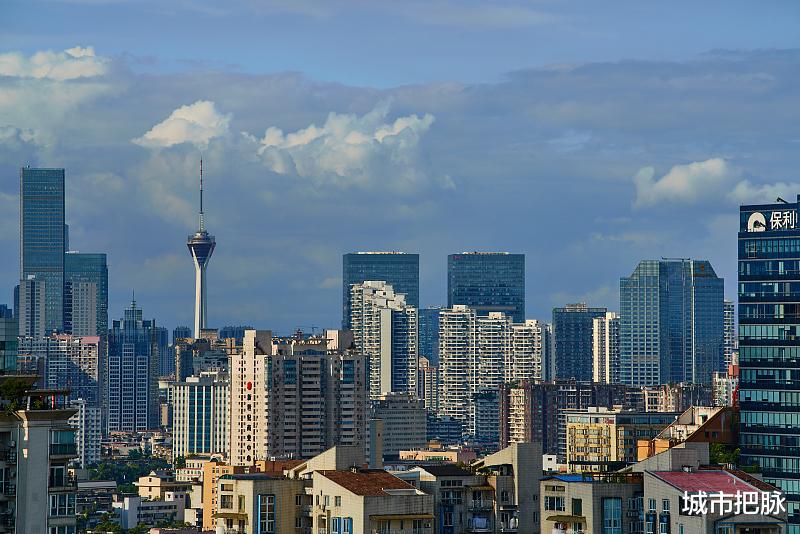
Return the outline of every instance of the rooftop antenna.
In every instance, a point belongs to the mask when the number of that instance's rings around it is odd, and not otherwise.
[[[776,201],[780,203],[787,204],[789,203],[781,197],[777,197]]]
[[[204,228],[203,198],[203,161],[201,156],[200,161],[200,200],[199,223],[199,230],[201,233],[205,231]]]

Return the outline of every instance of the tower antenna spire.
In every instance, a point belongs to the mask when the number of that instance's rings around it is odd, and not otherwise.
[[[204,233],[204,223],[203,200],[203,161],[201,156],[200,161],[200,200],[199,223],[199,231]]]

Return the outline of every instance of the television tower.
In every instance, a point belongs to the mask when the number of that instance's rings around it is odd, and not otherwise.
[[[203,170],[201,157],[200,164],[200,195],[199,228],[197,232],[188,237],[187,245],[194,262],[196,274],[195,297],[194,339],[200,338],[201,330],[206,328],[207,308],[206,269],[215,247],[215,238],[205,230],[203,206]]]

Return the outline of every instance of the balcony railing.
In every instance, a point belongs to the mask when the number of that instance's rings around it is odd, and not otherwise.
[[[2,490],[2,495],[5,496],[11,496],[16,495],[16,485],[11,483],[2,483],[0,486],[0,490]]]
[[[483,510],[492,509],[494,506],[494,502],[490,500],[472,500],[469,504],[469,510]]]
[[[49,482],[49,489],[59,488],[72,489],[77,488],[77,479],[73,476],[64,476],[62,477],[50,477]]]
[[[72,443],[68,443],[64,444],[50,444],[50,456],[77,456],[77,448],[76,444]]]
[[[0,450],[0,461],[2,461],[11,464],[15,464],[17,460],[17,455],[16,450],[6,449],[4,450]]]

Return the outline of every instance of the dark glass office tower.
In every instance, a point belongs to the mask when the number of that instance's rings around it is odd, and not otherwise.
[[[432,365],[438,365],[439,357],[438,352],[439,330],[439,316],[441,308],[437,307],[422,308],[418,312],[418,356],[427,358]]]
[[[11,310],[6,305],[0,304],[0,374],[12,374],[16,372],[18,341],[18,323]]]
[[[154,320],[143,320],[142,309],[133,301],[129,307],[125,309],[123,319],[113,321],[109,334],[108,363],[108,432],[138,432],[158,427],[157,420],[158,392],[156,377],[158,362],[158,351]]]
[[[45,169],[25,167],[20,170],[20,279],[25,280],[32,275],[45,283],[45,326],[47,331],[60,331],[63,327],[63,307],[65,244],[65,169]]]
[[[718,277],[707,260],[676,259],[642,260],[630,277],[620,278],[620,354],[622,383],[634,386],[647,386],[678,382],[711,383],[712,373],[724,369],[723,331],[724,315],[724,280]]]
[[[405,302],[415,308],[419,309],[419,255],[401,252],[356,252],[344,254],[342,275],[343,281],[343,306],[342,325],[343,329],[350,329],[350,303],[351,295],[350,291],[353,284],[357,284],[367,281],[383,281],[391,285],[395,293],[401,293],[405,295]]]
[[[789,523],[788,534],[800,534],[800,227],[798,223],[799,195],[797,203],[741,206],[738,240],[740,386],[738,395],[741,414],[740,437],[741,456],[743,464],[757,466],[765,481],[781,488],[786,495]]]
[[[513,322],[520,323],[525,321],[525,254],[512,254],[504,252],[465,252],[460,254],[452,254],[448,256],[448,308],[458,305],[465,305],[473,309],[480,315],[486,315],[490,312],[500,311],[512,317]]]
[[[577,304],[569,304],[562,308],[553,308],[553,347],[555,362],[555,379],[575,379],[581,381],[591,381],[593,377],[593,318],[606,316],[607,308],[592,308],[583,303]]]
[[[66,295],[70,295],[69,286],[76,282],[86,282],[94,284],[96,288],[96,318],[97,332],[89,335],[98,335],[106,338],[108,330],[108,271],[106,253],[88,253],[68,252],[65,256],[65,276]],[[65,303],[66,308],[72,303]]]

